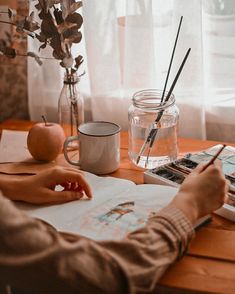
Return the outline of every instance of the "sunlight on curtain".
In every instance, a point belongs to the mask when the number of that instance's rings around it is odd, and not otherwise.
[[[55,60],[52,56],[52,52],[48,46],[46,49],[40,50],[40,53],[38,53],[41,43],[35,39],[28,37],[28,50],[36,53],[43,57],[50,58],[52,59],[42,59],[43,63],[41,67],[36,63],[34,59],[28,57],[28,97],[29,111],[31,120],[36,121],[42,121],[42,114],[50,121],[58,122],[58,116],[57,112],[59,95],[62,88],[63,77],[63,73],[60,68],[59,61]],[[35,11],[34,2],[30,0],[29,5],[29,11]]]
[[[235,141],[235,122],[234,118],[235,110],[235,1],[230,0],[218,1],[209,1],[204,0],[203,12],[204,44],[204,61],[205,81],[205,93],[206,99],[205,101],[206,115],[207,137],[213,140]]]
[[[173,77],[187,49],[192,46],[192,53],[182,75],[175,91],[176,99],[181,111],[180,120],[180,135],[205,138],[203,99],[202,51],[201,2],[184,0],[176,1],[170,1],[132,0],[119,2],[110,0],[100,1],[93,1],[89,0],[84,3],[84,25],[87,48],[89,70],[91,82],[91,93],[94,119],[104,118],[120,123],[123,128],[127,129],[127,112],[133,93],[138,90],[149,88],[163,88],[164,83],[180,15],[184,16],[183,24],[171,77]]]
[[[227,0],[84,0],[83,4],[84,30],[83,49],[79,48],[84,56],[86,74],[82,79],[80,87],[86,98],[88,107],[92,112],[92,120],[109,120],[120,124],[124,130],[128,128],[127,112],[131,102],[131,98],[136,90],[151,88],[163,88],[180,16],[183,15],[183,21],[170,77],[168,84],[168,89],[188,48],[192,48],[189,58],[174,90],[177,104],[180,109],[180,120],[179,135],[189,137],[231,141],[235,141],[235,123],[234,119],[235,101],[235,1]],[[31,114],[38,115],[38,109],[35,110],[35,105],[40,108],[43,100],[45,105],[50,103],[54,106],[45,106],[51,114],[53,107],[57,106],[59,83],[63,80],[59,76],[59,70],[51,64],[49,69],[35,70],[35,63],[32,68],[29,64],[30,94],[30,108]]]

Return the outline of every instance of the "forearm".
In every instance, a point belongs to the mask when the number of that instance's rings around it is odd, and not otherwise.
[[[188,245],[194,234],[193,228],[191,224],[181,211],[172,206],[169,206],[160,211],[156,216],[149,221],[148,225],[132,233],[121,243],[117,245],[113,244],[113,248],[111,248],[110,252],[122,267],[128,272],[131,283],[135,291],[134,293],[149,293],[156,287],[156,283],[172,263],[186,253]],[[106,248],[111,245],[108,242]]]
[[[0,232],[1,236],[0,251],[0,277],[1,283],[8,283],[17,287],[24,285],[26,290],[38,289],[38,293],[66,293],[110,293],[111,288],[113,293],[135,293],[142,290],[147,291],[153,288],[168,266],[178,257],[183,254],[192,235],[192,229],[186,218],[176,209],[164,210],[157,216],[151,219],[146,227],[131,234],[121,242],[107,241],[98,243],[80,236],[68,235],[59,235],[52,229],[39,221],[28,218],[4,200],[0,204]]]
[[[73,293],[88,294],[110,293],[111,288],[113,294],[120,293],[130,293],[127,277],[121,268],[108,252],[95,242],[79,236],[58,234],[53,228],[38,220],[32,219],[27,216],[13,206],[11,201],[0,196],[0,286],[9,284],[13,287],[35,293]]]

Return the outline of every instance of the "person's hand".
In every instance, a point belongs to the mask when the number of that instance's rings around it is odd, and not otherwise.
[[[173,205],[180,209],[188,218],[194,225],[197,219],[210,213],[222,206],[229,188],[229,181],[225,179],[225,177],[221,169],[221,164],[219,160],[216,160],[214,164],[210,165],[205,171],[202,171],[204,165],[199,165],[184,181],[180,188],[178,193],[171,203]]]
[[[92,198],[92,194],[91,189],[89,185],[85,179],[81,171],[73,168],[55,167],[42,172],[41,172],[36,175],[30,176],[25,179],[20,181],[16,186],[14,190],[14,195],[11,191],[8,196],[13,200],[18,200],[36,204],[46,204],[61,203],[79,199],[86,195],[89,199]],[[61,191],[54,191],[56,185],[61,185],[64,189]]]

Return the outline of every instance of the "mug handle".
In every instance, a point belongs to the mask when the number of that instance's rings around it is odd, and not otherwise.
[[[67,153],[67,149],[70,142],[72,142],[76,140],[79,140],[79,136],[78,135],[76,136],[71,136],[69,137],[65,140],[63,148],[64,156],[67,161],[68,162],[73,165],[79,166],[80,165],[80,161],[79,160],[77,161],[70,160]]]

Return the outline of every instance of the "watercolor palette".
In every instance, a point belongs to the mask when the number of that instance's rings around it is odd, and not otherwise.
[[[198,153],[192,154],[188,154],[184,157],[173,162],[166,164],[154,169],[148,170],[144,172],[144,182],[146,183],[168,185],[172,186],[177,187],[181,184],[187,175],[200,163],[205,163],[209,161],[221,147],[222,145],[218,144],[204,151]],[[230,181],[232,186],[235,188],[235,148],[231,146],[226,146],[222,152],[219,156],[218,159],[222,161],[222,168],[225,175]]]

